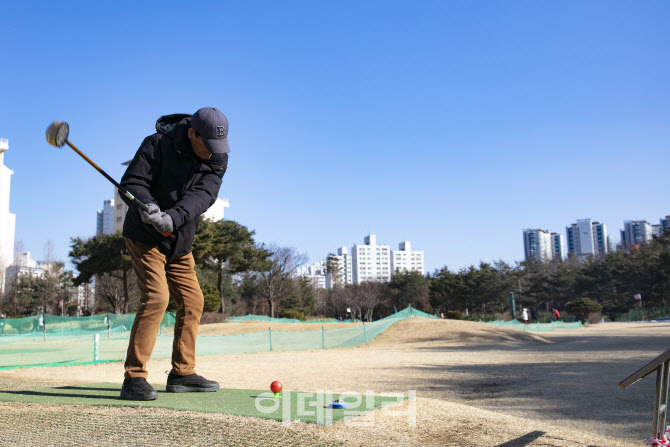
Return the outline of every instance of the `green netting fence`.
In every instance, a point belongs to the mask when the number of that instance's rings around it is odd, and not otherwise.
[[[4,320],[7,333],[0,335],[0,370],[34,366],[59,366],[123,361],[126,352],[130,330],[135,314],[119,315],[110,314],[91,317],[67,318],[44,315],[46,323],[40,332],[39,315],[37,322],[37,330],[32,331],[33,318]],[[271,330],[271,323],[285,323],[284,319],[273,319],[257,316],[254,321],[266,321],[270,323],[267,331],[235,335],[198,336],[196,350],[197,355],[213,355],[220,354],[343,348],[356,346],[370,341],[397,321],[415,317],[436,319],[437,317],[410,307],[378,321],[342,328],[295,331]],[[151,358],[171,358],[173,337],[160,332]],[[174,326],[174,314],[165,314],[162,327]],[[28,320],[29,325],[19,320]]]
[[[321,319],[309,319],[302,321],[297,319],[283,318],[276,318],[260,315],[247,315],[243,316],[232,316],[227,319],[226,322],[235,323],[251,321],[283,323],[343,323],[360,322],[360,320],[353,320],[349,319],[343,320],[338,320],[333,318]]]
[[[655,308],[640,308],[632,309],[626,313],[621,315],[614,320],[620,322],[645,321],[655,320],[660,321],[665,321],[670,320],[670,307],[659,307]]]
[[[128,332],[132,326],[136,314],[120,314],[108,313],[85,317],[64,317],[47,314],[38,314],[30,317],[7,319],[0,319],[0,344],[9,342],[42,340],[49,341],[91,338],[95,334],[107,337],[114,336]],[[174,327],[175,315],[171,312],[166,312],[161,323],[161,328]]]
[[[562,321],[556,321],[549,323],[539,323],[525,324],[517,320],[507,321],[498,320],[487,322],[488,323],[497,326],[529,332],[544,332],[559,329],[577,329],[582,327],[582,323],[580,321],[567,323]]]

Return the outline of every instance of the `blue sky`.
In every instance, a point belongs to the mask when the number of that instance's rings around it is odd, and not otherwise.
[[[54,119],[70,122],[70,140],[116,180],[160,115],[193,112],[202,106],[218,106],[230,120],[231,161],[219,196],[231,200],[225,216],[256,230],[257,241],[295,247],[316,261],[343,245],[350,247],[372,232],[380,242],[394,246],[406,239],[425,252],[428,272],[446,266],[453,270],[483,261],[523,259],[522,229],[530,227],[565,233],[565,226],[587,216],[606,224],[616,243],[624,220],[645,219],[655,224],[670,211],[670,82],[670,3],[666,1],[624,2],[611,1],[261,2],[13,2],[3,6],[0,34],[0,138],[10,139],[4,163],[13,170],[10,209],[16,216],[16,240],[40,260],[50,240],[59,259],[67,261],[70,237],[95,235],[96,212],[114,188],[69,148],[56,149],[45,143],[44,130]]]

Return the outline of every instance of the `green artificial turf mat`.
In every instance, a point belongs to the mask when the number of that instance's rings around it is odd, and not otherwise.
[[[281,398],[275,398],[270,391],[252,390],[222,389],[216,392],[188,393],[166,393],[165,387],[155,386],[159,398],[153,401],[132,401],[120,399],[120,384],[99,383],[85,385],[25,390],[8,390],[0,389],[0,401],[43,404],[142,407],[150,407],[198,412],[248,416],[284,421],[295,420],[326,425],[345,418],[355,417],[380,407],[401,403],[407,398],[400,396],[344,395],[327,393],[281,392]],[[328,406],[336,399],[349,403],[348,409],[333,409]]]

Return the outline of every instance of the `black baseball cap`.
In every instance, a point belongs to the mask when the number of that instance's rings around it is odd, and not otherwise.
[[[229,153],[230,151],[228,140],[228,120],[222,112],[215,108],[209,107],[198,109],[192,116],[190,125],[201,137],[207,150],[213,154]]]

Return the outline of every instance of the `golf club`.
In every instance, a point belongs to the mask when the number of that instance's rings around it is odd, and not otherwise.
[[[47,128],[46,135],[47,143],[60,148],[66,144],[69,146],[115,186],[118,190],[144,211],[148,211],[148,206],[142,202],[120,185],[103,170],[99,167],[83,153],[68,140],[69,131],[69,127],[68,123],[60,121],[55,121]],[[172,234],[171,232],[162,235],[166,237]]]

